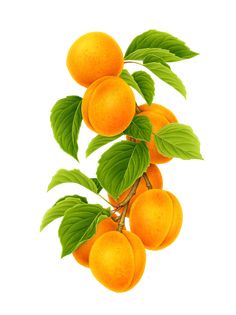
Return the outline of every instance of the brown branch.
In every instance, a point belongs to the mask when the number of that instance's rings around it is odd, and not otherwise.
[[[152,189],[152,185],[150,180],[146,172],[144,172],[143,175],[143,177],[145,181],[146,185],[148,189],[148,190]]]
[[[116,209],[117,210],[123,207],[125,207],[124,208],[121,215],[119,217],[119,221],[117,230],[120,232],[122,232],[122,230],[125,224],[125,219],[128,208],[129,203],[131,199],[135,194],[138,186],[141,179],[141,177],[137,179],[131,188],[127,196],[126,197],[119,205]]]

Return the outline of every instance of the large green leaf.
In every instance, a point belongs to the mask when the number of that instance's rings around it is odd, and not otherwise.
[[[50,118],[54,136],[56,140],[59,144],[63,150],[69,154],[77,160],[78,160],[77,153],[78,155],[78,145],[77,141],[80,128],[82,120],[81,107],[82,99],[78,96],[69,96],[62,99],[57,102],[52,109]]]
[[[86,151],[86,157],[87,157],[95,151],[101,147],[117,139],[123,135],[121,134],[119,135],[118,135],[110,137],[102,136],[103,135],[98,135],[94,138],[90,142]]]
[[[100,205],[84,204],[78,204],[73,207],[66,212],[59,228],[59,235],[62,246],[62,257],[70,254],[74,251],[81,245],[92,237],[96,233],[96,229],[97,225],[101,220],[106,218],[110,216],[111,214],[110,210],[102,208]]]
[[[154,137],[157,148],[159,152],[165,156],[170,157],[175,157],[180,158],[185,160],[194,159],[203,159],[200,150],[200,143],[197,137],[190,126],[185,125],[177,123],[172,123],[167,125],[160,129]]]
[[[148,104],[152,103],[155,92],[155,88],[153,80],[149,74],[143,71],[139,71],[135,72],[131,75],[126,69],[123,69],[121,74],[120,77],[129,85],[135,89],[145,100]]]
[[[144,142],[138,142],[122,141],[115,144],[102,155],[99,161],[99,165],[97,171],[97,178],[101,184],[114,199],[116,199],[128,188],[134,183],[136,179],[140,177],[146,170],[150,162],[150,158],[148,148]]]
[[[56,219],[61,217],[64,216],[65,212],[69,209],[78,204],[84,203],[84,197],[76,196],[65,196],[57,201],[45,214],[43,218],[41,223],[40,230],[41,231],[50,223]]]
[[[168,50],[160,48],[144,48],[142,49],[138,49],[134,51],[125,57],[126,60],[142,60],[146,58],[147,56],[152,55],[161,58],[166,62],[174,62],[182,60],[181,58],[172,53]]]
[[[48,187],[48,191],[54,187],[60,184],[65,183],[74,183],[79,184],[92,191],[93,192],[97,193],[98,189],[97,186],[93,180],[93,179],[87,177],[87,176],[77,169],[71,170],[60,169],[53,177]]]
[[[123,133],[135,139],[142,140],[149,142],[151,138],[152,132],[152,126],[150,121],[147,117],[143,116],[134,116],[134,117],[131,123],[128,128]]]
[[[168,33],[155,30],[149,30],[135,37],[129,46],[125,54],[125,59],[133,59],[128,56],[134,52],[141,49],[150,48],[161,48],[169,51],[181,59],[186,59],[191,58],[199,54],[198,53],[191,51],[182,40],[180,40]]]
[[[144,66],[154,73],[156,75],[162,80],[173,87],[185,97],[186,97],[186,91],[185,87],[179,77],[168,67],[167,67],[161,63],[153,62],[151,63],[144,64]]]

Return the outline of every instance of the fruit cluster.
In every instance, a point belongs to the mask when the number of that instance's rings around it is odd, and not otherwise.
[[[113,38],[104,33],[98,32],[88,33],[81,37],[71,46],[67,58],[67,66],[70,73],[77,83],[87,88],[83,98],[72,96],[58,101],[52,110],[51,121],[54,135],[62,149],[77,159],[78,146],[77,141],[81,122],[98,135],[88,145],[87,156],[102,146],[125,135],[126,139],[116,143],[103,154],[98,163],[97,178],[89,178],[78,170],[59,170],[49,185],[50,189],[61,183],[73,182],[81,185],[92,191],[105,200],[112,208],[105,209],[99,205],[89,204],[86,198],[78,195],[66,196],[57,201],[46,213],[41,224],[41,230],[56,218],[63,217],[59,230],[59,235],[63,249],[62,256],[72,254],[80,264],[90,268],[96,279],[106,287],[117,292],[127,291],[136,285],[144,271],[146,260],[145,249],[160,250],[171,244],[178,236],[182,223],[182,210],[178,199],[170,192],[163,189],[163,181],[161,173],[157,165],[168,162],[174,157],[185,159],[201,158],[199,141],[189,126],[179,124],[174,114],[164,106],[153,103],[154,91],[154,81],[146,71],[137,71],[131,75],[123,66],[131,62],[144,66],[185,96],[185,89],[181,81],[172,71],[167,63],[190,58],[196,55],[181,41],[169,34],[151,30],[138,36],[133,40],[124,57],[119,46]],[[137,105],[133,89],[139,92],[147,102],[143,105]],[[108,194],[108,200],[99,193],[104,188]],[[125,219],[129,220],[130,232],[125,226]],[[136,61],[142,59],[142,64]]]

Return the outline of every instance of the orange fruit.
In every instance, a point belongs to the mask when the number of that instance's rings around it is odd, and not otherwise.
[[[67,57],[67,66],[70,73],[74,79],[76,81],[83,86],[88,87],[92,83],[98,79],[104,76],[118,76],[122,70],[124,62],[123,55],[121,50],[119,46],[113,38],[107,34],[100,32],[91,32],[82,36],[76,40],[70,48]]]
[[[130,289],[136,285],[142,276],[145,267],[146,259],[145,249],[140,239],[133,233],[126,231],[120,232],[116,231],[112,231],[104,234],[98,238],[91,249],[89,261],[89,266],[95,278],[107,288],[116,292],[123,292]]]

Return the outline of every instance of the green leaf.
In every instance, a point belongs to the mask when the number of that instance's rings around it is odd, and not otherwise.
[[[191,127],[183,124],[176,123],[172,123],[162,127],[154,137],[157,148],[159,152],[165,156],[170,157],[175,157],[180,158],[185,160],[194,159],[203,159],[200,150],[200,143],[197,137],[194,133]]]
[[[56,204],[55,202],[54,206],[58,203],[68,198],[77,198],[81,200],[82,202],[87,203],[88,203],[87,198],[79,195],[67,195],[63,197],[56,201]]]
[[[92,191],[92,192],[97,193],[97,187],[93,180],[89,178],[84,174],[80,171],[76,169],[72,170],[70,170],[60,169],[53,177],[48,187],[48,191],[58,185],[64,183],[74,183],[79,184]]]
[[[141,49],[138,49],[131,53],[125,57],[125,60],[142,60],[146,58],[147,56],[152,55],[156,56],[163,59],[166,62],[174,62],[182,60],[181,58],[172,53],[168,50],[160,48],[145,48]]]
[[[114,199],[116,199],[129,187],[134,184],[135,180],[141,176],[146,170],[150,162],[150,158],[148,148],[144,142],[138,142],[122,141],[115,144],[102,155],[99,161],[99,165],[97,171],[97,178],[101,184]]]
[[[152,55],[147,55],[143,60],[143,64],[152,63],[152,62],[156,62],[160,63],[169,68],[171,67],[161,58],[157,56],[150,54]]]
[[[59,235],[62,246],[62,257],[70,254],[74,251],[81,245],[92,237],[96,233],[96,229],[97,225],[101,220],[106,218],[110,216],[111,214],[110,210],[102,208],[100,205],[84,204],[78,204],[73,207],[66,212],[59,228]]]
[[[97,178],[91,178],[94,182],[97,187],[97,193],[101,193],[100,192],[103,188]]]
[[[125,54],[125,59],[131,59],[129,55],[138,50],[148,48],[159,48],[167,50],[177,56],[181,59],[186,59],[191,58],[199,54],[194,52],[189,49],[184,42],[175,37],[168,33],[155,30],[149,30],[135,37],[129,46]]]
[[[151,138],[152,132],[152,126],[150,121],[147,117],[143,116],[134,116],[134,117],[131,123],[128,128],[123,133],[135,139],[142,140],[149,142]]]
[[[155,90],[154,82],[150,75],[147,73],[143,71],[139,71],[135,72],[131,75],[126,69],[123,69],[120,76],[125,82],[136,90],[145,100],[148,104],[151,104],[154,96]]]
[[[135,81],[138,85],[141,91],[144,98],[148,104],[151,104],[153,100],[155,92],[155,87],[154,82],[150,75],[144,71],[136,71],[138,72],[134,72],[132,75]]]
[[[185,97],[186,97],[186,91],[185,87],[179,77],[169,68],[160,63],[153,62],[151,63],[144,64],[144,66],[154,73],[156,75],[162,80],[173,87],[175,89],[179,92]]]
[[[65,212],[69,209],[78,204],[85,203],[83,202],[84,198],[86,201],[86,198],[78,196],[79,197],[71,196],[65,196],[57,201],[45,214],[43,218],[41,223],[40,230],[41,231],[50,223],[56,219],[61,217],[64,216]]]
[[[98,135],[94,138],[90,142],[86,151],[86,157],[87,157],[95,151],[101,147],[117,139],[123,135],[121,134],[119,135],[118,135],[110,137],[102,136],[103,135]]]
[[[52,109],[50,118],[54,136],[56,140],[59,144],[62,149],[73,157],[78,160],[77,153],[78,155],[78,143],[77,145],[78,136],[82,120],[81,107],[82,99],[78,96],[69,96],[60,100],[56,103]]]

